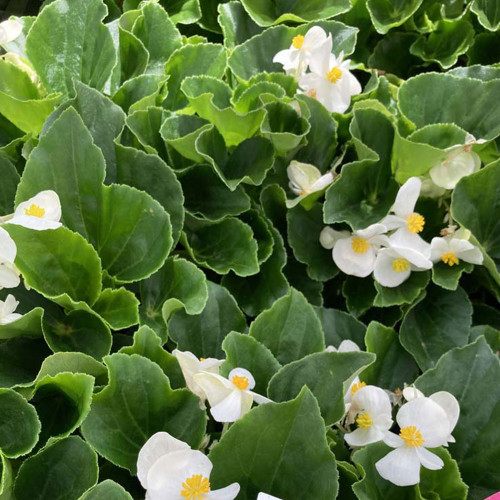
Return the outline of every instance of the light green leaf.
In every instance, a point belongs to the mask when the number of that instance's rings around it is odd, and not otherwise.
[[[471,10],[476,14],[481,25],[488,30],[493,32],[497,31],[500,25],[500,3],[496,0],[474,0],[471,5]]]
[[[222,29],[224,37],[224,44],[231,49],[264,30],[254,22],[247,13],[241,3],[235,0],[219,4],[218,8],[219,14],[218,21]]]
[[[138,310],[139,302],[133,293],[124,288],[112,289],[107,288],[103,290],[93,306],[93,310],[103,318],[112,329],[117,330],[129,327],[135,325],[139,322],[139,314]]]
[[[166,92],[164,88],[167,78],[165,75],[154,75],[142,74],[126,81],[115,94],[112,99],[117,104],[127,113],[143,109],[147,109],[147,107],[159,105],[163,99]],[[132,59],[135,65],[135,59]]]
[[[107,479],[92,488],[85,493],[79,500],[102,500],[104,497],[108,500],[132,500],[132,496],[121,486],[115,482],[109,479]]]
[[[364,348],[366,326],[354,317],[346,312],[339,310],[322,307],[314,307],[315,311],[321,322],[325,337],[325,342],[326,346],[333,346],[337,348],[343,340],[350,340],[356,343],[360,348]]]
[[[424,0],[367,0],[367,7],[372,21],[375,28],[378,33],[383,34],[387,33],[391,28],[399,26],[402,24],[416,12]]]
[[[14,212],[14,200],[17,187],[20,180],[20,176],[14,166],[9,160],[8,158],[0,154],[0,175],[2,179],[2,183],[0,185],[0,214],[8,214]]]
[[[160,0],[160,3],[165,9],[174,23],[187,24],[192,24],[199,20],[201,16],[201,12],[199,0]]]
[[[166,158],[167,154],[164,143],[160,135],[160,130],[164,119],[168,113],[161,107],[148,104],[147,109],[134,109],[131,106],[130,113],[126,120],[127,128],[132,132],[135,137],[130,137],[128,142],[136,147],[141,146],[148,153],[158,155],[162,158]]]

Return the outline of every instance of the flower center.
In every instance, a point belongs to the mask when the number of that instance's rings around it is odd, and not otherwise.
[[[409,267],[409,261],[403,258],[398,258],[400,259],[395,259],[392,263],[392,267],[394,271],[398,273],[407,271]]]
[[[353,384],[353,385],[351,389],[351,394],[353,395],[360,389],[366,386],[366,383],[364,382],[360,382]]]
[[[367,429],[373,425],[373,421],[368,413],[361,413],[356,419],[356,423],[359,427],[363,429]]]
[[[210,491],[210,482],[207,478],[200,474],[196,474],[186,479],[184,483],[182,483],[182,489],[180,495],[184,498],[190,500],[200,500],[206,497],[204,495]]]
[[[399,435],[405,442],[406,446],[411,447],[421,447],[424,442],[424,440],[420,432],[416,426],[408,426],[403,428],[402,428]]]
[[[232,377],[232,381],[235,386],[239,388],[237,389],[243,390],[247,389],[249,385],[249,381],[248,377],[235,375]]]
[[[408,230],[412,233],[418,233],[422,231],[424,227],[425,223],[425,220],[423,216],[417,213],[413,213],[406,218]]]
[[[357,237],[353,237],[352,242],[352,248],[355,253],[362,254],[366,253],[370,247],[371,246],[369,242],[364,238],[356,236]]]
[[[315,89],[313,88],[308,91],[307,91],[306,95],[314,99],[317,99],[317,93]]]
[[[332,83],[336,83],[341,79],[342,75],[342,70],[337,67],[333,67],[326,75],[327,79]]]
[[[45,209],[37,205],[33,204],[28,208],[24,209],[26,217],[27,216],[32,216],[40,218],[44,216],[45,214]]]
[[[459,263],[459,260],[453,252],[447,252],[449,253],[444,253],[442,256],[442,261],[446,264],[450,266],[450,267]]]
[[[304,40],[304,36],[302,35],[298,35],[293,38],[292,44],[294,48],[299,49],[303,46]]]

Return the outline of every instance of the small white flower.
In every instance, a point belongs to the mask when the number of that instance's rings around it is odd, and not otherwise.
[[[0,289],[5,288],[14,288],[18,286],[20,282],[20,273],[14,264],[17,253],[17,248],[14,241],[6,230],[0,227]]]
[[[366,387],[366,383],[361,381],[357,375],[351,383],[348,388],[344,395],[344,399],[346,419],[346,423],[350,424],[354,422],[354,418],[356,413],[354,407],[351,411],[352,401],[353,397],[361,388]]]
[[[420,193],[421,196],[436,199],[442,197],[446,193],[446,189],[440,187],[435,184],[429,176],[424,176],[419,178],[422,182]]]
[[[332,39],[331,34],[327,35],[325,31],[320,26],[314,26],[308,30],[305,36],[299,34],[293,38],[290,48],[279,52],[273,57],[273,62],[282,64],[286,73],[293,76],[297,79],[305,72],[312,57],[319,52],[331,53],[332,47]]]
[[[234,483],[222,489],[216,490],[211,490],[209,480],[213,464],[201,451],[193,450],[185,443],[164,432],[158,432],[151,437],[140,450],[137,465],[137,476],[143,488],[147,490],[147,500],[199,500],[203,499],[210,500],[232,500],[238,495],[240,488],[239,483]]]
[[[451,267],[455,265],[459,264],[460,260],[477,265],[481,265],[483,262],[483,255],[480,249],[465,239],[458,237],[456,232],[455,234],[444,237],[434,237],[431,242],[431,259],[434,263],[441,261]]]
[[[331,250],[334,246],[338,240],[350,237],[350,232],[345,230],[337,231],[330,227],[326,225],[323,229],[320,234],[320,243],[323,248]]]
[[[339,345],[338,349],[331,345],[327,346],[326,351],[327,352],[359,352],[360,350],[359,346],[354,342],[348,339],[346,339],[341,341]]]
[[[416,388],[412,386],[408,386],[403,389],[403,396],[407,402],[420,397],[425,397],[425,396],[421,391]]]
[[[61,217],[61,207],[59,198],[56,192],[48,190],[39,193],[35,196],[26,201],[19,204],[15,211],[12,219],[8,221],[11,224],[19,225],[36,230],[56,229],[63,225],[59,222]]]
[[[458,154],[453,154],[447,159],[431,168],[429,174],[435,185],[445,189],[454,189],[456,185],[462,178],[471,174],[479,170],[481,165],[480,157],[474,152],[461,150]]]
[[[337,59],[335,55],[325,51],[320,51],[311,58],[309,66],[311,72],[300,77],[299,81],[299,85],[304,92],[308,95],[315,98],[320,102],[331,112],[343,113],[349,108],[352,96],[360,94],[362,90],[360,82],[349,72],[350,60],[343,61],[343,52]]]
[[[357,429],[350,433],[346,433],[344,437],[347,443],[352,447],[363,446],[383,440],[392,425],[392,407],[388,394],[382,389],[375,386],[365,386],[355,392],[352,399],[350,411],[356,415],[355,421],[357,425]]]
[[[346,274],[361,277],[365,277],[373,273],[377,252],[382,245],[389,245],[389,241],[386,235],[387,229],[383,224],[373,224],[365,229],[356,231],[355,230],[349,238],[338,240],[333,249],[333,259],[338,268]]]
[[[235,368],[229,374],[228,379],[216,374],[210,373],[200,373],[193,376],[194,380],[204,391],[211,407],[210,411],[214,419],[219,422],[234,422],[250,411],[252,405],[254,401],[260,404],[269,402],[272,400],[251,391],[255,386],[255,381],[252,375],[248,370],[241,368]]]
[[[194,380],[194,375],[202,372],[206,372],[218,374],[220,365],[225,361],[213,358],[199,359],[192,353],[188,351],[182,351],[175,349],[172,353],[177,359],[186,382],[187,387],[201,399],[203,409],[206,398],[204,391]]]
[[[435,470],[441,469],[444,465],[440,457],[426,449],[433,448],[446,444],[450,428],[450,422],[446,412],[439,404],[429,398],[421,397],[413,400],[403,405],[396,416],[397,422],[401,430],[399,435],[389,432],[385,435],[384,442],[395,449],[375,464],[377,470],[382,477],[399,486],[408,486],[416,484],[420,481],[420,469],[421,465],[428,469]]]
[[[262,492],[258,494],[257,499],[258,500],[282,500],[279,498]]]
[[[9,294],[4,302],[0,300],[0,325],[4,325],[12,322],[22,317],[22,315],[14,312],[19,304],[13,295]]]
[[[287,173],[290,181],[289,185],[294,194],[301,196],[304,196],[314,192],[320,191],[324,189],[333,182],[333,174],[329,172],[323,175],[321,173],[316,167],[310,164],[300,162],[293,160],[287,168]]]
[[[0,44],[4,44],[10,42],[14,40],[21,34],[23,29],[22,24],[17,21],[13,20],[8,20],[0,23]]]
[[[382,249],[378,252],[374,267],[374,279],[383,286],[392,288],[398,286],[408,279],[412,271],[423,271],[432,268],[432,262],[418,251],[411,248],[398,247],[393,246]]]

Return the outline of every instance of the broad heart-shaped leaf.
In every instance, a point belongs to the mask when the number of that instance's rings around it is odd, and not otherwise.
[[[422,370],[425,371],[433,367],[442,355],[455,347],[463,346],[469,342],[469,333],[472,322],[472,306],[466,292],[461,288],[451,291],[432,286],[427,289],[427,295],[407,312],[402,322],[400,333],[400,340],[406,350],[411,353]]]
[[[475,32],[471,23],[465,20],[451,21],[443,20],[438,22],[435,30],[426,38],[422,36],[417,39],[410,48],[411,53],[426,61],[439,63],[443,69],[447,69],[456,64],[458,57],[466,52],[473,43]]]
[[[160,0],[160,3],[165,9],[174,23],[186,24],[190,24],[194,23],[200,19],[201,15],[199,0]]]
[[[14,212],[14,200],[17,187],[20,177],[15,167],[7,157],[0,155],[0,175],[2,179],[2,182],[0,186],[0,213],[7,214]]]
[[[139,302],[133,293],[123,288],[113,289],[107,288],[102,291],[99,297],[93,306],[93,310],[100,315],[112,329],[117,330],[129,327],[139,323],[139,314],[138,310]]]
[[[208,357],[219,358],[223,356],[222,343],[227,333],[234,331],[246,331],[246,319],[231,294],[222,286],[208,281],[208,300],[201,314],[190,315],[185,311],[177,311],[168,323],[168,333],[177,344],[178,349],[182,351],[190,351],[199,357],[210,358]]]
[[[443,263],[442,262],[434,265],[432,271],[432,281],[439,286],[448,290],[456,290],[460,279],[463,273],[471,273],[474,267],[472,264],[463,261],[458,264],[451,267]]]
[[[304,388],[294,400],[283,403],[269,403],[258,407],[233,424],[220,441],[212,448],[209,457],[214,466],[210,479],[214,489],[238,482],[241,488],[239,497],[243,500],[253,500],[259,492],[264,491],[280,498],[313,498],[317,500],[329,500],[335,498],[338,490],[338,475],[334,456],[329,449],[326,440],[324,423],[316,400],[308,389]]]
[[[279,370],[269,383],[268,394],[273,401],[284,401],[289,400],[297,396],[305,384],[311,390],[319,405],[326,425],[330,426],[342,419],[345,413],[344,395],[350,384],[358,374],[375,360],[375,356],[371,353],[357,352],[318,352],[288,364]]]
[[[126,112],[133,112],[138,110],[145,109],[150,106],[155,106],[160,104],[159,100],[163,101],[166,91],[164,87],[168,77],[164,75],[156,75],[142,74],[134,78],[127,80],[118,90],[113,97],[113,101],[117,104]]]
[[[363,278],[359,278],[352,276],[347,276],[342,287],[342,295],[345,296],[347,309],[351,315],[357,318],[361,316],[373,306],[374,299],[377,294],[375,287],[375,282],[371,282]]]
[[[469,78],[459,78],[452,75],[433,73],[427,73],[409,79],[401,85],[399,92],[399,105],[401,112],[419,128],[429,124],[444,123],[454,123],[477,138],[492,139],[500,135],[500,121],[499,117],[500,101],[496,98],[500,90],[500,80],[494,80],[487,82]],[[474,102],[474,107],[469,106],[469,102]]]
[[[357,344],[362,350],[364,347],[366,326],[350,314],[344,311],[322,307],[314,307],[315,311],[321,322],[324,333],[326,346],[333,346],[337,349],[343,340],[350,340]]]
[[[138,452],[151,435],[160,431],[165,431],[196,449],[200,444],[205,431],[206,419],[205,413],[199,408],[199,398],[186,389],[172,390],[168,379],[158,365],[148,359],[136,354],[114,354],[104,359],[109,371],[110,383],[100,392],[94,395],[91,410],[81,429],[83,436],[96,449],[98,453],[114,464],[127,469],[135,475]]]
[[[91,245],[84,240],[82,236],[63,227],[54,230],[36,231],[16,225],[6,225],[4,226],[16,243],[18,252],[15,263],[23,275],[26,284],[53,301],[65,306],[68,304],[68,298],[75,302],[83,301],[90,305],[96,302],[101,292],[101,267],[99,257]]]
[[[9,389],[0,389],[0,448],[1,454],[9,458],[16,458],[30,452],[38,441],[41,426],[35,408],[24,399],[21,395],[14,391]]]
[[[97,483],[98,471],[97,456],[90,445],[77,436],[71,436],[64,439],[54,442],[33,456],[29,457],[21,466],[17,475],[14,490],[15,498],[19,500],[52,500],[56,498],[62,500],[78,500],[82,494]]]
[[[362,479],[354,484],[352,488],[358,499],[363,500],[421,500],[430,499],[455,500],[465,500],[467,496],[467,485],[462,481],[459,469],[447,450],[443,448],[436,448],[431,451],[444,461],[444,467],[438,471],[433,471],[422,467],[420,471],[421,476],[419,485],[404,487],[399,487],[384,479],[379,475],[374,464],[393,450],[383,443],[379,442],[365,447],[353,454],[353,460],[362,474]]]
[[[166,65],[165,71],[169,78],[167,83],[168,93],[165,105],[166,109],[176,110],[184,108],[187,104],[187,100],[180,91],[180,87],[182,82],[186,77],[198,75],[205,75],[217,78],[221,78],[225,72],[227,60],[225,49],[221,45],[208,43],[202,43],[194,45],[185,45],[174,52],[169,59]]]
[[[331,18],[349,10],[351,6],[350,0],[340,0],[332,3],[327,0],[318,0],[306,2],[296,2],[293,0],[287,0],[283,1],[277,0],[241,0],[245,9],[254,21],[260,26],[268,26],[288,22],[303,22],[318,21]]]
[[[236,332],[230,332],[225,338],[222,344],[222,348],[226,354],[226,360],[221,367],[221,374],[227,377],[231,370],[238,367],[247,369],[254,377],[256,383],[254,391],[259,394],[266,395],[268,384],[273,375],[279,370],[281,366],[268,348],[249,335]]]
[[[162,123],[168,112],[159,106],[150,105],[145,109],[133,110],[131,109],[126,121],[127,129],[131,131],[133,135],[129,134],[127,142],[135,147],[142,146],[147,153],[156,154],[163,158],[167,158],[167,152],[164,143],[161,138],[160,131]]]
[[[124,347],[118,352],[130,355],[137,354],[149,359],[158,365],[169,379],[171,387],[175,389],[185,387],[184,377],[181,370],[178,362],[176,358],[162,347],[162,343],[160,338],[149,326],[142,326],[134,333],[134,342],[132,346]]]
[[[281,50],[288,49],[292,43],[293,38],[299,34],[304,35],[313,25],[322,27],[327,33],[331,33],[333,42],[334,52],[338,56],[342,50],[346,56],[354,51],[357,29],[335,21],[320,21],[315,23],[310,23],[293,28],[285,26],[278,26],[267,29],[262,33],[255,36],[235,48],[230,55],[228,63],[231,70],[239,79],[248,80],[253,76],[263,72],[283,72],[282,65],[273,62],[273,57]]]
[[[43,308],[37,307],[24,314],[21,317],[14,321],[9,323],[0,325],[0,339],[4,340],[5,339],[20,337],[31,337],[33,338],[40,337],[42,333],[41,326],[41,322],[43,314]],[[4,296],[1,300],[5,300]],[[19,309],[17,312],[20,313]]]
[[[150,326],[163,341],[167,340],[166,323],[174,312],[182,308],[189,314],[194,315],[202,312],[208,299],[208,291],[205,274],[192,263],[183,259],[169,258],[161,269],[146,280],[140,282],[140,294],[141,300],[140,313],[141,323]]]
[[[497,31],[500,25],[500,2],[497,0],[474,0],[471,5],[471,10],[476,14],[481,25],[488,30],[493,32]]]
[[[453,433],[457,443],[450,444],[450,452],[457,461],[463,478],[470,488],[469,498],[476,500],[480,500],[500,490],[500,472],[497,466],[500,459],[500,431],[498,425],[500,414],[500,387],[497,382],[500,376],[500,361],[497,355],[493,353],[483,337],[479,337],[475,342],[464,347],[458,347],[443,355],[434,368],[429,370],[417,379],[416,386],[427,395],[440,391],[448,391],[456,397],[460,405],[461,414]]]
[[[404,384],[410,384],[418,374],[418,366],[401,344],[397,334],[394,329],[385,326],[373,320],[367,327],[365,340],[367,352],[370,352],[376,355],[376,360],[368,367],[363,371],[360,377],[366,384],[374,385],[388,389],[392,391],[404,388]]]
[[[383,34],[387,33],[392,28],[402,24],[415,13],[422,3],[423,0],[367,0],[367,7],[372,21],[375,28],[378,33]]]
[[[430,273],[426,271],[422,271],[418,272],[413,272],[407,280],[397,287],[392,288],[383,286],[376,282],[375,283],[375,287],[377,292],[373,304],[377,307],[388,307],[398,305],[413,303],[419,296],[426,287],[430,280]]]
[[[324,337],[320,322],[313,308],[301,293],[292,288],[289,294],[275,301],[271,308],[263,312],[254,320],[250,326],[249,334],[270,349],[280,363],[285,364],[300,359],[309,354],[323,351],[325,347],[324,342]]]
[[[106,8],[101,0],[90,0],[83,2],[79,0],[56,0],[41,12],[32,26],[26,41],[27,55],[45,87],[55,92],[70,94],[73,88],[73,78],[99,90],[103,89],[116,63],[116,54],[111,34],[101,21],[106,15]]]
[[[307,265],[307,273],[310,278],[320,281],[326,281],[332,278],[338,273],[338,269],[332,258],[331,250],[326,250],[320,245],[319,238],[320,234],[324,227],[323,218],[323,213],[321,204],[317,203],[308,211],[300,205],[298,205],[287,212],[288,241],[297,260]]]
[[[0,498],[3,500],[12,500],[13,496],[12,490],[14,482],[14,473],[11,465],[9,461],[5,456],[1,455],[0,458]]]
[[[244,42],[255,35],[263,31],[263,28],[259,26],[253,21],[245,10],[242,4],[238,1],[233,0],[226,3],[219,4],[218,9],[219,13],[218,20],[224,36],[224,44],[230,49]]]
[[[121,486],[117,483],[109,479],[107,479],[92,488],[85,493],[79,500],[101,500],[104,498],[108,500],[132,500],[132,496]]]

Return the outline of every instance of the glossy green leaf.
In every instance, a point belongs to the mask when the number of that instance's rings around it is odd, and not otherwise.
[[[443,263],[435,264],[432,270],[432,281],[439,286],[448,290],[456,290],[460,279],[463,273],[470,273],[473,269],[473,265],[462,261],[457,265],[451,266],[451,267]]]
[[[107,479],[92,488],[85,493],[79,500],[102,500],[104,497],[108,500],[132,500],[132,496],[121,486],[115,482],[111,480]]]
[[[166,91],[164,89],[167,78],[165,75],[154,75],[142,74],[126,81],[115,94],[112,100],[121,107],[125,112],[134,111],[141,109],[145,109],[149,106],[159,105],[158,100],[162,100]]]
[[[160,131],[163,121],[167,113],[162,107],[148,103],[146,109],[136,109],[130,108],[129,115],[126,120],[127,127],[135,137],[129,136],[128,142],[135,147],[142,147],[148,153],[158,155],[163,158],[167,158],[167,153],[165,149],[164,143],[161,138]]]
[[[174,23],[189,24],[194,23],[200,19],[201,15],[200,5],[199,0],[160,0],[160,3],[165,9]]]
[[[41,323],[43,312],[43,308],[38,307],[22,315],[22,317],[12,322],[0,325],[0,339],[4,340],[5,339],[20,337],[31,337],[33,338],[40,337],[42,333],[41,327]]]
[[[378,307],[388,307],[396,305],[409,304],[413,303],[419,296],[426,287],[430,280],[430,273],[425,271],[421,272],[413,272],[407,280],[397,287],[391,288],[381,286],[379,283],[375,282],[375,287],[377,291],[373,304]]]
[[[490,31],[497,31],[500,25],[500,3],[496,0],[474,0],[471,5],[471,9],[477,16],[479,21],[483,27]]]
[[[103,318],[112,329],[117,330],[129,327],[135,325],[139,322],[139,315],[138,310],[139,302],[134,294],[124,288],[112,289],[107,288],[103,290],[93,306],[93,310]]]
[[[12,500],[13,496],[12,490],[14,482],[14,474],[9,460],[2,455],[0,458],[0,499],[5,500]]]
[[[245,10],[241,3],[233,0],[226,3],[219,4],[218,8],[219,14],[218,21],[222,29],[224,36],[224,42],[227,47],[231,49],[247,40],[255,35],[260,33],[263,29],[254,22]]]
[[[325,345],[337,348],[343,340],[350,340],[357,344],[360,348],[364,348],[366,326],[350,314],[344,311],[322,307],[316,307],[315,310],[321,322],[325,337]]]
[[[374,26],[378,33],[384,34],[392,28],[402,24],[415,13],[422,3],[422,0],[411,0],[407,1],[395,0],[368,0],[367,5],[370,16]]]
[[[0,186],[0,213],[5,214],[12,213],[14,210],[14,202],[16,190],[20,179],[20,177],[14,166],[7,157],[0,155],[0,175],[2,179],[2,182]]]
[[[342,287],[342,294],[345,298],[348,311],[356,318],[361,316],[372,307],[377,293],[375,286],[375,282],[368,282],[364,279],[348,275]]]

